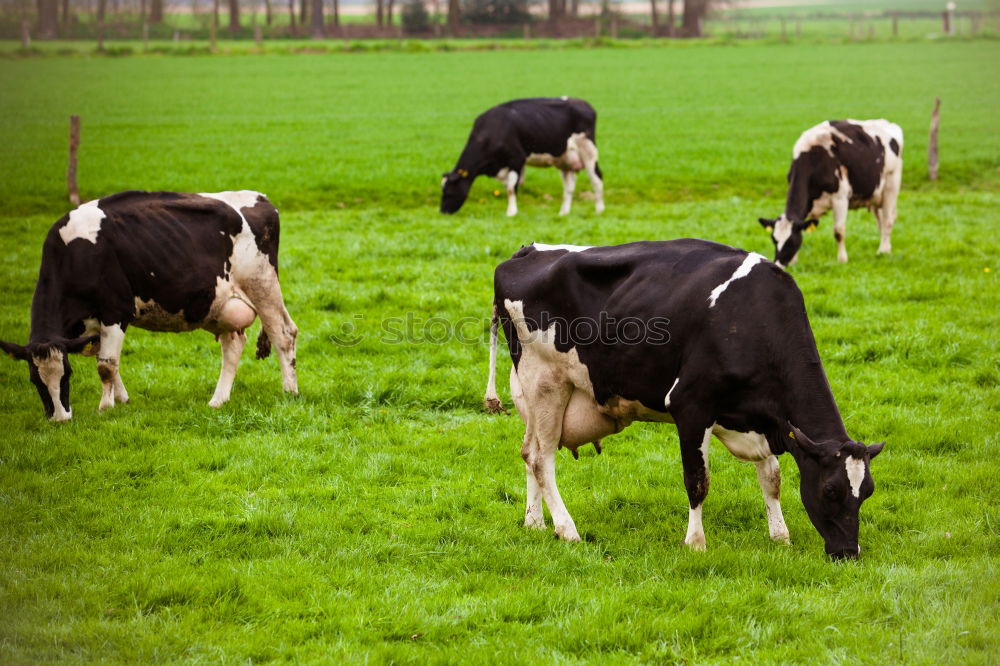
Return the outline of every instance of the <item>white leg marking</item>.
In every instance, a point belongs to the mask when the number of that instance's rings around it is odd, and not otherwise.
[[[491,322],[490,339],[489,364],[489,372],[488,383],[484,397],[484,404],[489,410],[493,404],[500,406],[499,397],[497,393],[495,380],[496,370],[497,345],[498,335],[498,317],[495,304],[494,304]]]
[[[762,460],[755,462],[757,476],[761,489],[766,508],[770,539],[788,544],[790,539],[789,531],[784,521],[780,501],[780,468],[777,458],[772,455]]]
[[[595,195],[595,212],[599,214],[605,210],[605,205],[603,193],[603,182],[601,178],[597,173],[598,150],[595,144],[588,139],[585,138],[578,142],[579,151],[586,171]]]
[[[833,199],[832,203],[832,207],[834,219],[834,231],[838,246],[838,261],[845,264],[848,260],[845,243],[846,237],[846,221],[848,213],[849,202],[846,196],[841,196],[839,192]]]
[[[542,504],[542,493],[531,467],[526,461],[525,465],[526,475],[526,504],[524,526],[528,528],[545,529],[545,523]],[[510,377],[510,388],[512,400],[523,422],[527,424],[528,407],[515,369],[511,366]],[[522,449],[528,446],[526,430],[526,438],[522,445]]]
[[[119,363],[125,333],[119,324],[108,326],[102,325],[100,331],[100,348],[97,360],[98,372],[102,382],[102,396],[99,406],[99,412],[111,408],[115,405],[115,390],[122,380],[116,378],[119,374]],[[121,390],[124,394],[124,386],[122,385]],[[127,401],[127,394],[124,395]]]
[[[562,204],[559,215],[567,215],[570,211],[576,183],[576,173],[572,171],[561,171],[564,187]]]
[[[518,211],[516,197],[516,192],[515,188],[518,183],[519,176],[517,172],[511,171],[506,175],[506,189],[508,200],[507,216],[511,217],[516,215]]]
[[[891,253],[891,236],[897,213],[897,202],[901,184],[901,166],[900,169],[891,176],[884,192],[882,205],[878,215],[878,219],[881,235],[880,245],[878,251],[880,253]]]
[[[709,308],[714,307],[718,299],[731,283],[739,279],[747,276],[755,265],[762,261],[766,261],[765,257],[759,254],[750,252],[741,264],[727,280],[714,288],[710,294],[708,299],[710,303]]]
[[[222,366],[219,379],[213,396],[208,403],[210,407],[219,408],[230,399],[231,391],[235,378],[240,357],[246,342],[246,335],[241,331],[222,333],[219,339],[221,345],[222,361]]]
[[[687,533],[684,541],[692,550],[702,552],[706,550],[706,541],[702,523],[702,510],[703,504],[699,504],[696,508],[689,508],[689,520]],[[702,452],[707,487],[709,480],[709,447],[712,431],[712,427],[708,427],[705,431],[702,443],[700,448]]]

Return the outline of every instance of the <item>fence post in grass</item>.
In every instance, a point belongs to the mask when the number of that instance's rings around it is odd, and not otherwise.
[[[523,23],[523,39],[528,40],[531,38],[531,31],[529,23]]]
[[[781,41],[783,42],[787,41],[786,25],[786,21],[784,17],[780,18],[781,32]]]
[[[618,20],[617,16],[612,16],[611,21],[611,35],[612,39],[618,39]]]
[[[799,40],[801,37],[801,24],[802,26],[801,18],[797,18],[796,21],[796,40]]]
[[[144,21],[142,26],[143,46],[143,50],[148,50],[149,31],[149,27],[148,22]]]
[[[254,25],[254,41],[257,48],[260,48],[262,44],[262,29],[260,25]]]
[[[31,25],[28,20],[24,20],[21,24],[21,45],[24,50],[30,47],[31,41],[30,31]]]
[[[892,13],[892,34],[893,38],[898,38],[898,20],[899,16],[898,13]]]
[[[69,199],[72,205],[76,206],[80,204],[80,198],[78,193],[77,180],[77,155],[80,139],[80,115],[71,115],[69,126],[69,152],[68,165],[66,179]]]
[[[939,161],[938,142],[940,98],[936,98],[930,126],[930,133],[928,149],[928,176],[930,180],[938,180]]]
[[[219,13],[219,0],[213,0],[213,12],[212,21],[210,27],[210,49],[212,53],[216,52],[217,46],[217,36]]]
[[[601,24],[599,15],[595,17],[594,28],[594,34],[595,38],[600,38],[601,34]]]

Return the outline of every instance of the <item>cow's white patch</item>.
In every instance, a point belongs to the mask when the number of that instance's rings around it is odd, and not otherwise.
[[[665,407],[669,409],[671,405],[671,396],[672,392],[676,387],[679,381],[679,377],[675,378],[674,382],[666,395],[665,400]]]
[[[69,221],[58,231],[64,243],[68,245],[71,241],[80,238],[84,239],[96,245],[97,236],[100,230],[102,221],[107,215],[98,207],[99,200],[94,200],[81,205],[69,213]]]
[[[865,463],[863,459],[859,459],[849,455],[845,461],[846,471],[850,485],[852,494],[855,498],[860,497],[860,488],[864,479],[865,471]]]
[[[726,447],[734,456],[741,460],[748,461],[762,461],[773,455],[764,435],[755,431],[743,432],[729,430],[715,423],[712,428],[712,432]]]
[[[495,177],[502,182],[506,184],[506,180],[510,170],[508,167],[502,167],[497,173]]]
[[[239,191],[227,191],[215,193],[199,193],[199,196],[215,199],[223,202],[234,208],[237,212],[241,212],[242,208],[252,208],[256,205],[258,198],[264,196],[260,193],[255,191],[245,190]]]
[[[772,236],[776,244],[776,248],[779,253],[792,234],[792,223],[783,215],[775,221]]]
[[[832,156],[832,150],[834,139],[835,138],[845,143],[852,143],[852,140],[834,127],[829,121],[825,121],[811,128],[802,133],[794,145],[793,150],[793,159],[814,147],[819,146],[823,148]]]
[[[54,422],[61,422],[70,420],[72,416],[71,410],[67,411],[63,406],[60,399],[61,395],[61,382],[64,372],[64,353],[58,350],[51,350],[49,357],[41,357],[33,356],[32,361],[36,366],[41,380],[45,385],[53,405],[54,410],[50,420]]]
[[[749,253],[741,264],[727,280],[714,288],[709,297],[710,307],[714,307],[718,299],[731,283],[739,279],[747,276],[755,265],[762,261],[766,261],[765,257],[756,253]]]
[[[581,246],[565,244],[551,244],[532,243],[534,248],[539,251],[548,251],[565,250],[571,252],[581,252],[592,248],[594,246]]]

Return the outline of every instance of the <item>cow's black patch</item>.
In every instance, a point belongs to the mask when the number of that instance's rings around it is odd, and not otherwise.
[[[891,149],[895,155],[900,156],[900,147],[898,143],[895,138],[891,138],[889,144]]]

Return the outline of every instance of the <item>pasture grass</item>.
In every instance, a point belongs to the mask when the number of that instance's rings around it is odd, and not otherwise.
[[[244,359],[230,403],[218,412],[207,407],[218,371],[218,347],[207,334],[169,335],[129,330],[121,368],[132,402],[98,416],[99,383],[89,358],[75,361],[72,423],[47,423],[23,365],[0,363],[0,662],[112,661],[629,662],[809,661],[882,663],[991,663],[998,653],[1000,343],[997,339],[1000,163],[994,128],[1000,97],[999,44],[951,42],[844,46],[599,50],[230,58],[38,59],[0,61],[0,184],[2,212],[0,338],[24,342],[42,238],[64,205],[65,116],[82,113],[81,190],[89,198],[128,188],[209,191],[249,187],[267,192],[282,212],[281,272],[286,302],[299,327],[300,398],[282,396],[276,359]],[[904,189],[891,257],[876,257],[877,229],[868,213],[852,212],[848,224],[849,265],[837,265],[828,217],[807,240],[794,274],[804,294],[821,355],[849,431],[857,440],[889,443],[872,467],[878,490],[862,509],[860,562],[830,564],[798,498],[796,465],[784,455],[784,508],[794,545],[771,545],[754,471],[713,442],[713,482],[705,513],[708,553],[682,549],[687,512],[674,428],[640,423],[605,441],[604,455],[559,453],[559,486],[585,542],[571,545],[520,528],[525,494],[518,418],[481,414],[492,268],[529,241],[597,244],[697,236],[772,254],[755,218],[780,212],[790,147],[801,130],[825,118],[888,116],[906,130]],[[436,213],[439,174],[453,165],[476,113],[510,97],[564,94],[588,97],[599,111],[598,136],[609,210],[599,217],[583,195],[568,218],[558,218],[559,177],[553,171],[529,170],[516,219],[506,219],[494,183],[478,181],[466,207],[453,218]],[[924,169],[928,116],[934,95],[942,96],[942,178],[930,183]]]

